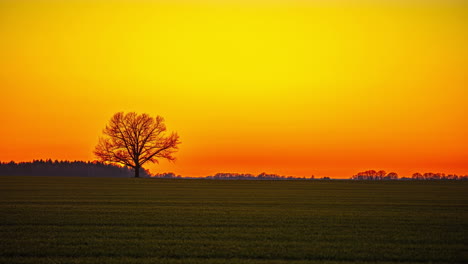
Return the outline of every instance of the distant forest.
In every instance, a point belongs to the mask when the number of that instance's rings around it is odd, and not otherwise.
[[[95,161],[91,162],[81,161],[62,161],[47,159],[49,160],[34,160],[31,162],[0,162],[0,176],[68,176],[91,177],[110,177],[131,178],[135,175],[132,168],[124,167]],[[329,176],[316,179],[313,175],[309,178],[262,173],[256,175],[245,173],[218,173],[212,176],[200,177],[184,177],[171,172],[152,174],[147,170],[140,168],[140,177],[150,178],[181,179],[179,178],[190,179],[234,180],[330,180]],[[397,173],[393,172],[387,173],[384,171],[369,170],[357,173],[350,178],[352,180],[468,180],[468,175],[462,175],[439,173],[415,173],[410,177],[405,177],[399,178]]]
[[[68,161],[62,161],[47,159],[49,160],[34,160],[31,162],[22,162],[16,163],[12,161],[7,163],[0,163],[0,176],[69,176],[92,177],[116,177],[127,178],[135,176],[132,168],[122,167],[114,165],[101,163],[102,162]],[[149,172],[143,169],[140,169],[140,175],[143,177],[150,177]]]

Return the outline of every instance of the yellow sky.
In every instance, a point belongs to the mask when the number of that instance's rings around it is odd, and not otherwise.
[[[468,174],[467,75],[467,5],[456,1],[396,1],[364,1],[351,3],[347,1],[264,1],[250,1],[190,1],[0,1],[0,80],[1,98],[0,161],[27,160],[42,158],[93,160],[92,151],[103,128],[114,112],[134,111],[165,116],[169,130],[179,132],[182,142],[177,162],[148,166],[153,172],[170,171],[189,176],[203,176],[218,172],[266,172],[303,176],[348,177],[359,170],[384,169],[406,175],[418,171],[436,171]]]

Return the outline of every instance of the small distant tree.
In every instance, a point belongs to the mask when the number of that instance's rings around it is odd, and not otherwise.
[[[386,177],[387,179],[392,180],[397,180],[398,178],[398,174],[394,172],[391,172],[387,174]]]
[[[169,135],[165,135],[166,129],[163,118],[159,116],[153,118],[146,114],[138,114],[131,112],[126,114],[120,112],[113,115],[108,124],[103,131],[104,136],[100,138],[98,143],[95,148],[94,153],[101,161],[111,163],[119,164],[133,168],[135,172],[135,177],[139,177],[140,168],[147,162],[158,163],[158,159],[166,159],[173,162],[175,158],[173,155],[177,150],[180,143],[178,133],[172,133]]]
[[[417,172],[418,173],[413,173],[412,175],[412,179],[417,180],[423,180],[424,178],[422,174]]]

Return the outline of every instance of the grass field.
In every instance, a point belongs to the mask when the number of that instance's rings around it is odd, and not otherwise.
[[[44,177],[0,177],[0,263],[340,263],[468,263],[468,182],[402,182],[304,181],[236,181],[131,179]]]

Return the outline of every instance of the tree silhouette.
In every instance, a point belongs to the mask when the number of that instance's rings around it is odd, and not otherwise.
[[[108,124],[103,131],[104,136],[100,138],[96,147],[94,153],[101,161],[105,162],[121,164],[133,168],[135,172],[135,177],[139,177],[140,168],[147,162],[158,163],[158,159],[166,159],[173,162],[175,158],[173,155],[177,150],[180,143],[178,133],[172,133],[167,136],[165,135],[166,129],[163,118],[159,116],[153,118],[146,114],[138,114],[131,112],[126,114],[120,112],[113,115]]]
[[[415,180],[423,180],[424,178],[422,174],[418,172],[417,173],[413,173],[412,175],[412,179]]]
[[[382,180],[383,178],[384,180],[387,174],[384,170],[381,170],[377,172],[377,179]]]
[[[390,180],[397,180],[398,178],[398,174],[394,172],[391,172],[387,174],[385,178],[385,179]]]

